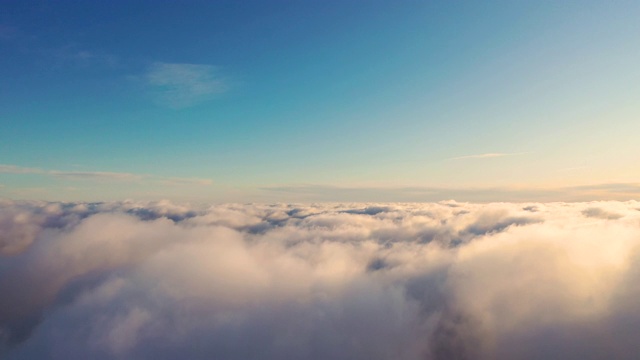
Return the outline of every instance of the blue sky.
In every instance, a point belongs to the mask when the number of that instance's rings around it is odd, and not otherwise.
[[[631,198],[640,193],[640,146],[637,137],[640,132],[640,3],[633,1],[458,1],[303,1],[71,2],[3,1],[0,29],[0,197],[63,200],[103,200],[129,198],[162,198],[211,201],[394,201],[456,199],[477,201]]]

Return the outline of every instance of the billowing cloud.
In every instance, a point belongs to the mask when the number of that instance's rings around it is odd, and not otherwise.
[[[640,350],[636,335],[640,329],[640,202],[545,203],[509,203],[475,204],[452,201],[422,204],[307,204],[187,206],[165,202],[56,203],[0,201],[0,356],[7,359],[118,358],[155,359],[189,358],[194,359],[528,359],[551,358],[574,359],[633,359]]]
[[[182,108],[191,106],[204,101],[208,100],[215,95],[226,91],[227,85],[219,75],[216,66],[197,64],[170,63],[154,63],[150,67],[146,75],[146,81],[159,104],[173,108]]]

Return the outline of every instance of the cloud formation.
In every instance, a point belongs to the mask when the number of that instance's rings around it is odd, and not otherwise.
[[[180,108],[189,107],[210,99],[215,95],[226,91],[227,85],[218,74],[217,68],[213,66],[200,64],[168,63],[163,63],[159,62],[151,65],[146,75],[146,81],[159,104],[173,108]]]
[[[636,335],[640,329],[640,202],[470,204],[451,201],[426,204],[297,204],[189,206],[165,202],[61,203],[4,201],[0,202],[0,357],[8,359],[117,358],[156,359],[190,358],[195,359],[515,359],[561,358],[566,359],[633,359],[640,350]]]

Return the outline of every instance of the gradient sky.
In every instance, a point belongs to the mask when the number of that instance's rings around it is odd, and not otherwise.
[[[102,200],[131,198],[218,201],[416,201],[452,198],[477,201],[520,200],[627,199],[640,195],[640,1],[215,1],[2,1],[0,15],[0,197],[57,200]]]

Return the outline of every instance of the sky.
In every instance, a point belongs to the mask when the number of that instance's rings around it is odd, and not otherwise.
[[[629,200],[640,195],[640,101],[640,1],[404,1],[125,1],[2,1],[0,17],[0,198],[74,201],[153,199],[220,202],[325,201],[534,201]]]
[[[5,359],[339,359],[636,359],[640,349],[640,165],[640,0],[417,1],[346,0],[180,1],[150,0],[72,1],[0,0],[0,358]]]

